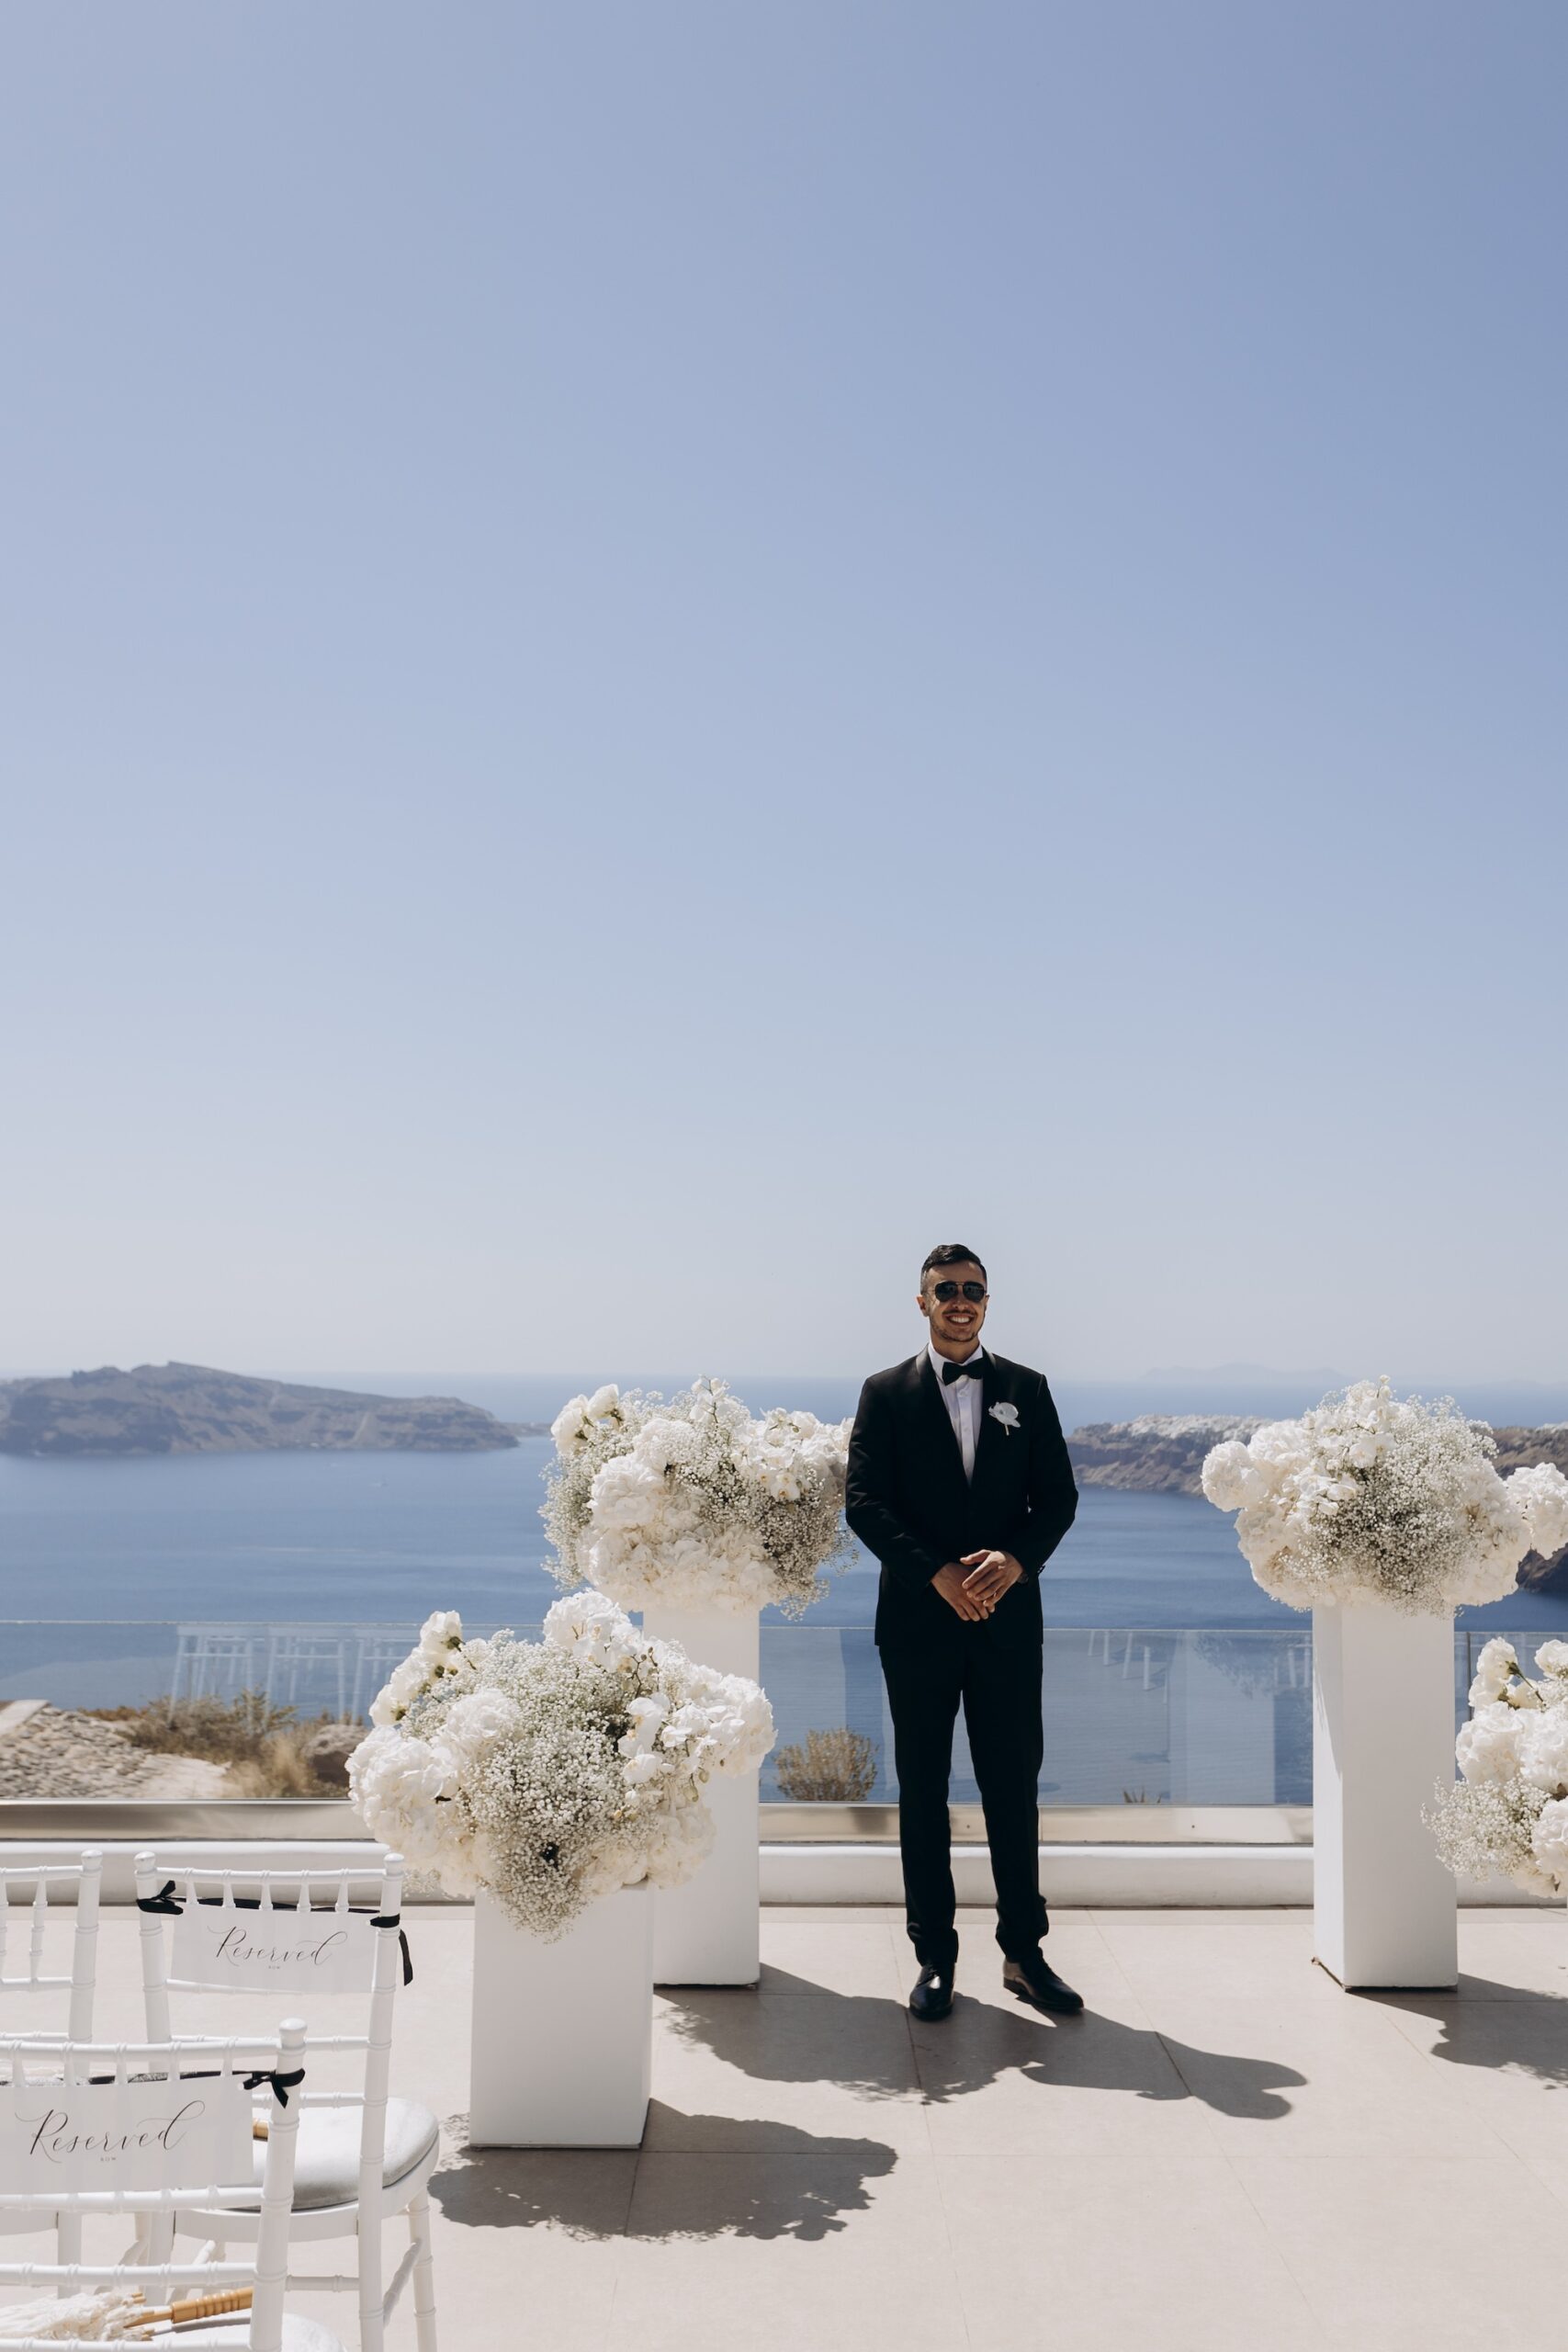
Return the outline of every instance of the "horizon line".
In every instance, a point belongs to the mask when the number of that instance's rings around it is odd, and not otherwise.
[[[268,1379],[307,1385],[350,1380],[490,1381],[503,1380],[557,1381],[565,1384],[602,1377],[598,1372],[518,1368],[440,1370],[384,1366],[369,1370],[341,1365],[317,1370],[264,1368],[251,1373],[178,1355],[161,1360],[243,1378]],[[1377,1377],[1381,1374],[1349,1374],[1323,1367],[1293,1368],[1235,1360],[1210,1366],[1168,1366],[1098,1373],[1055,1370],[1049,1375],[1055,1382],[1089,1385],[1158,1382],[1175,1384],[1250,1379],[1345,1386],[1357,1377]],[[1486,1372],[1429,1375],[1387,1374],[1397,1385],[1433,1388],[1487,1385],[1528,1388],[1568,1387],[1568,1370],[1554,1375]],[[861,1369],[751,1368],[740,1367],[721,1377],[776,1380],[844,1380],[866,1377]],[[161,1363],[150,1357],[138,1363],[78,1363],[64,1369],[7,1368],[0,1372],[0,1381],[63,1379],[79,1373],[110,1370],[130,1371]],[[649,1378],[678,1377],[670,1366],[627,1370],[617,1385]]]

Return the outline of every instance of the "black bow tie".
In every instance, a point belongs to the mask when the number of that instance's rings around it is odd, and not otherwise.
[[[963,1364],[944,1361],[942,1376],[944,1386],[966,1378],[983,1380],[984,1360],[983,1355]]]

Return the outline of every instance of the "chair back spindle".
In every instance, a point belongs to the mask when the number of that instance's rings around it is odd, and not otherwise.
[[[254,2261],[136,2258],[92,2265],[76,2261],[0,2263],[0,2283],[53,2287],[62,2294],[90,2288],[139,2289],[150,2308],[166,2305],[175,2289],[249,2290],[249,2320],[222,2328],[221,2341],[234,2352],[282,2352],[297,2147],[305,2066],[306,2032],[301,2020],[288,2019],[270,2038],[223,2041],[201,2036],[135,2044],[99,2044],[73,2040],[47,2045],[25,2037],[0,2038],[0,2182],[23,2173],[23,2187],[0,2189],[0,2209],[46,2217],[65,2205],[76,2217],[121,2211],[138,2217],[137,2258],[143,2251],[142,2229],[151,2222],[197,2214],[250,2185],[204,2177],[209,2143],[197,2134],[153,2128],[164,2109],[177,2120],[216,2082],[218,2126],[231,2108],[239,2124],[234,2157],[250,2166],[249,2090],[265,2082],[269,2087],[266,2144]],[[92,2132],[105,2108],[133,2095],[151,2111],[146,2129],[96,2134],[86,2175],[94,2186],[61,2188],[61,2169],[71,2165],[75,2116]],[[7,2330],[7,2310],[0,2305],[0,2352],[58,2352],[59,2340]],[[49,2147],[28,2145],[40,2090],[62,2118]],[[150,2164],[158,2178],[145,2184]]]
[[[103,1850],[89,1847],[76,1863],[0,1866],[0,2031],[21,2029],[19,2004],[24,1996],[64,1994],[64,2031],[74,2040],[89,2040],[93,2030]],[[47,1936],[51,1917],[51,1894],[60,1898],[53,1907],[57,1915],[64,1911],[67,1897],[73,1898],[73,1934],[69,1974],[50,1972]]]

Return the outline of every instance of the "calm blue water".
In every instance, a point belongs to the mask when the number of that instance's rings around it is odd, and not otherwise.
[[[72,1463],[0,1460],[0,1699],[43,1695],[62,1705],[107,1706],[200,1687],[219,1693],[254,1686],[306,1712],[360,1713],[420,1619],[434,1607],[457,1607],[471,1630],[536,1625],[555,1597],[537,1508],[549,1442],[536,1437],[512,1452],[480,1455],[265,1454]],[[1041,1793],[1055,1803],[1303,1803],[1310,1791],[1309,1623],[1258,1591],[1235,1547],[1230,1521],[1199,1498],[1085,1489],[1077,1524],[1045,1572],[1047,1753]],[[878,1796],[891,1794],[889,1739],[878,1663],[869,1637],[875,1569],[862,1555],[802,1624],[765,1630],[762,1670],[785,1742],[816,1727],[852,1726],[873,1744]],[[1465,1613],[1465,1621],[1542,1633],[1568,1627],[1568,1600],[1526,1599]],[[954,1797],[975,1796],[963,1734],[955,1749]],[[791,1395],[825,1411],[844,1409],[838,1394],[807,1395],[804,1382]],[[504,1399],[509,1418],[537,1418],[544,1408]],[[1463,1646],[1456,1666],[1456,1704],[1470,1676]]]
[[[549,1442],[537,1437],[507,1453],[468,1455],[275,1453],[62,1463],[0,1459],[0,1619],[407,1621],[438,1606],[457,1607],[476,1623],[536,1623],[555,1596],[537,1509]],[[1258,1591],[1236,1549],[1230,1521],[1198,1498],[1084,1490],[1077,1523],[1045,1572],[1043,1593],[1047,1623],[1061,1626],[1231,1627],[1298,1622]],[[809,1624],[869,1623],[875,1570],[863,1554],[810,1614]],[[1568,1599],[1529,1599],[1465,1613],[1461,1623],[1539,1625],[1568,1622]]]

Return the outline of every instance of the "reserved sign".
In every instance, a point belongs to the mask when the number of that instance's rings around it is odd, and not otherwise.
[[[17,2080],[0,2086],[0,2191],[30,2193],[50,2186],[67,2191],[247,2184],[253,2177],[252,2098],[239,2075],[220,2075],[85,2084]]]
[[[205,1988],[364,1993],[371,1987],[377,1933],[368,1915],[337,1908],[322,1910],[241,1907],[227,1902],[213,1906],[187,1903],[174,1928],[171,1976]]]

